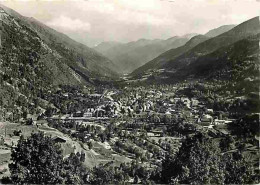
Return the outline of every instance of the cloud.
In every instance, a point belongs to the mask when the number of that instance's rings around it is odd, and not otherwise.
[[[91,46],[99,42],[113,40],[113,41],[128,42],[142,38],[151,39],[159,38],[164,39],[177,35],[183,35],[189,33],[196,33],[203,34],[210,30],[223,25],[232,24],[238,24],[260,14],[259,5],[259,1],[255,0],[47,0],[29,0],[25,3],[18,0],[6,0],[2,3],[28,17],[33,17],[46,24],[66,34],[72,38],[87,45]]]
[[[109,18],[113,22],[117,21],[124,24],[136,24],[165,25],[169,24],[169,20],[166,19],[160,11],[162,9],[160,1],[156,0],[100,0],[90,1],[80,1],[80,3],[73,4],[81,11],[88,15],[94,12]]]
[[[73,31],[77,31],[79,30],[84,31],[88,31],[88,33],[91,29],[91,24],[87,22],[84,21],[84,22],[79,19],[73,19],[62,15],[57,18],[55,18],[52,20],[46,23],[49,26],[62,29],[64,30]]]

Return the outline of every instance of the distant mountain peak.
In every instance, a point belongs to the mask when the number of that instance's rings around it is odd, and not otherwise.
[[[113,41],[104,41],[106,42],[102,42],[97,45],[94,47],[92,48],[101,53],[103,53],[112,48],[116,46],[118,46],[122,44],[124,44],[119,42]]]
[[[217,28],[211,30],[206,33],[205,36],[210,37],[215,37],[221,34],[230,30],[236,26],[237,25],[232,24],[230,25],[224,25]]]
[[[179,38],[179,36],[174,36],[172,37],[171,37],[165,40],[170,40]]]
[[[185,45],[192,47],[196,45],[198,42],[198,41],[203,40],[209,39],[208,38],[208,37],[204,35],[198,34],[200,35],[197,35],[191,38]]]
[[[121,73],[129,73],[149,61],[153,59],[162,53],[170,49],[178,47],[184,45],[188,40],[188,38],[187,38],[176,36],[164,40],[160,39],[148,39],[142,38],[128,43],[112,46],[111,44],[107,44],[108,48],[103,45],[103,49],[101,46],[94,47],[94,49],[98,51],[104,55],[105,56],[109,58],[117,65],[118,69]]]
[[[193,37],[200,34],[195,33],[190,33],[188,34],[183,35],[180,37],[191,39]]]
[[[211,30],[204,35],[198,35],[193,37],[183,46],[173,49],[171,49],[163,53],[154,59],[148,62],[144,65],[134,71],[131,75],[139,75],[143,73],[152,69],[162,69],[162,68],[175,71],[190,65],[194,62],[199,58],[203,56],[211,53],[220,48],[225,47],[247,37],[259,34],[260,32],[259,15],[242,23],[236,26],[234,25],[225,25],[215,29]],[[208,37],[210,36],[216,36],[214,37]]]

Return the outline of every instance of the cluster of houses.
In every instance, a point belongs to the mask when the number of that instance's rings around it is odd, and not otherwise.
[[[155,114],[168,116],[172,116],[180,118],[186,118],[186,121],[191,124],[197,124],[203,127],[211,128],[215,125],[224,125],[229,123],[234,120],[223,119],[220,113],[216,112],[212,109],[207,109],[206,105],[202,102],[195,98],[189,98],[184,95],[179,95],[175,92],[180,89],[185,87],[178,87],[179,89],[173,87],[170,89],[166,89],[160,88],[160,90],[153,88],[145,88],[141,87],[132,89],[128,88],[117,92],[107,90],[106,93],[100,94],[90,94],[89,97],[98,101],[97,107],[88,108],[83,111],[79,111],[72,114],[65,118],[78,119],[94,119],[92,120],[99,119],[127,116],[134,117],[139,117],[145,114]]]

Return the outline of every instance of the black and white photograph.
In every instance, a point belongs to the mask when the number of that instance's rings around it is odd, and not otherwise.
[[[260,90],[260,18],[260,0],[0,0],[0,184],[95,184],[100,185],[133,184],[155,185],[170,184],[216,185],[231,184],[260,184]]]

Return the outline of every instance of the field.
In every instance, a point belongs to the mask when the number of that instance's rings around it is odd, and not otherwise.
[[[127,162],[131,161],[131,159],[117,154],[110,149],[108,143],[104,143],[93,141],[93,149],[89,150],[87,145],[75,140],[55,129],[48,126],[46,122],[43,123],[37,127],[36,125],[23,125],[16,123],[5,122],[1,122],[0,138],[3,137],[5,145],[0,146],[0,178],[10,175],[8,168],[8,163],[10,163],[11,157],[11,146],[16,145],[18,140],[19,140],[19,136],[14,136],[12,132],[21,130],[23,136],[26,137],[30,136],[32,132],[33,133],[41,131],[50,136],[53,137],[57,136],[65,139],[67,141],[64,143],[60,143],[63,150],[63,156],[68,157],[70,153],[75,152],[84,152],[86,157],[84,164],[86,167],[91,168],[102,163],[106,163],[114,160],[115,164],[122,162]]]

